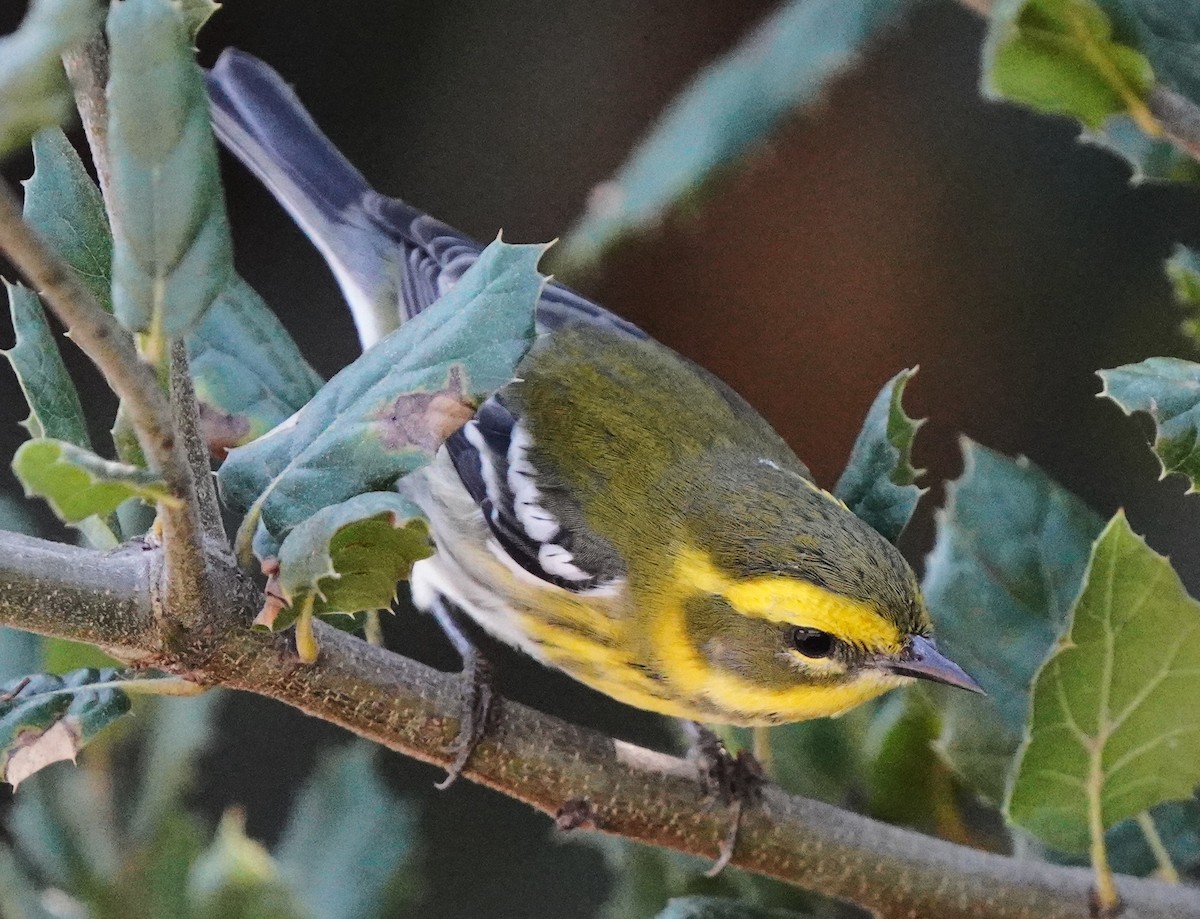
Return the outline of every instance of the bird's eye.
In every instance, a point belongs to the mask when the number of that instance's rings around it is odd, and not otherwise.
[[[791,630],[790,640],[794,648],[803,655],[810,658],[818,659],[829,657],[834,648],[834,639],[832,635],[814,628],[802,627],[795,627]]]

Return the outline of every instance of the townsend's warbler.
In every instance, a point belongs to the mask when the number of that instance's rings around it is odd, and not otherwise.
[[[490,398],[440,449],[433,464],[399,483],[429,517],[437,553],[413,567],[411,586],[416,605],[432,609],[445,597],[495,636],[620,701],[667,715],[720,724],[768,725],[839,714],[915,677],[978,690],[974,680],[936,650],[916,577],[897,549],[814,482],[807,469],[765,421],[724,383],[622,320],[559,285],[550,284],[537,310],[539,337],[510,384]],[[402,318],[418,313],[452,285],[481,250],[478,244],[401,202],[375,193],[322,135],[279,76],[249,55],[227,51],[209,77],[217,134],[277,195],[326,257],[364,328],[379,297],[391,297]]]

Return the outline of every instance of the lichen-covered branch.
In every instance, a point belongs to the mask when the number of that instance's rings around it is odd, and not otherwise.
[[[251,631],[247,625],[262,599],[240,573],[216,556],[209,559],[222,602],[209,610],[205,628],[181,632],[165,643],[154,622],[171,618],[155,588],[161,552],[136,548],[105,554],[0,532],[0,624],[91,642],[201,682],[248,691],[281,701],[411,757],[444,766],[451,757],[445,750],[456,734],[461,690],[457,679],[318,623],[321,656],[314,666],[300,666],[285,636]],[[885,919],[932,916],[941,919],[1087,919],[1090,871],[1004,857],[924,836],[769,787],[761,805],[746,814],[734,865],[862,905]],[[684,761],[611,739],[509,701],[500,701],[495,729],[480,745],[463,775],[554,816],[566,804],[573,818],[609,833],[713,859],[726,828],[724,811],[701,798],[692,768]],[[1121,876],[1117,881],[1130,917],[1146,919],[1200,919],[1200,897],[1187,888]]]

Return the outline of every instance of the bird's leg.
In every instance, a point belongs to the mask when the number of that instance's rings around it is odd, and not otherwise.
[[[434,786],[440,790],[448,788],[461,774],[478,744],[487,733],[494,699],[492,667],[455,620],[444,600],[439,596],[429,605],[429,610],[460,656],[463,666],[464,695],[458,735],[448,751],[456,751],[455,759],[447,768],[447,776]]]
[[[684,730],[690,741],[688,757],[696,765],[700,782],[706,794],[729,809],[730,825],[720,844],[718,858],[705,874],[713,878],[727,866],[734,856],[744,809],[758,802],[765,779],[761,766],[750,751],[742,750],[735,756],[730,753],[721,739],[712,731],[700,723],[685,721]]]

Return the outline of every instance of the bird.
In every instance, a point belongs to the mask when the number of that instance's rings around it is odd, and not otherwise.
[[[436,552],[413,566],[410,583],[414,605],[435,614],[472,672],[484,666],[457,618],[463,614],[495,638],[627,705],[700,724],[768,726],[838,715],[897,687],[922,679],[981,693],[980,685],[938,649],[917,576],[897,548],[824,488],[766,420],[719,378],[573,290],[552,280],[535,308],[537,337],[510,382],[481,403],[471,418],[443,442],[429,465],[396,483],[427,517]],[[481,244],[402,201],[377,192],[325,137],[282,76],[249,54],[230,48],[206,76],[216,135],[267,187],[325,256],[368,343],[388,330],[378,323],[381,303],[401,321],[424,310],[461,277],[483,250]],[[473,691],[469,722],[485,721],[489,690]]]

